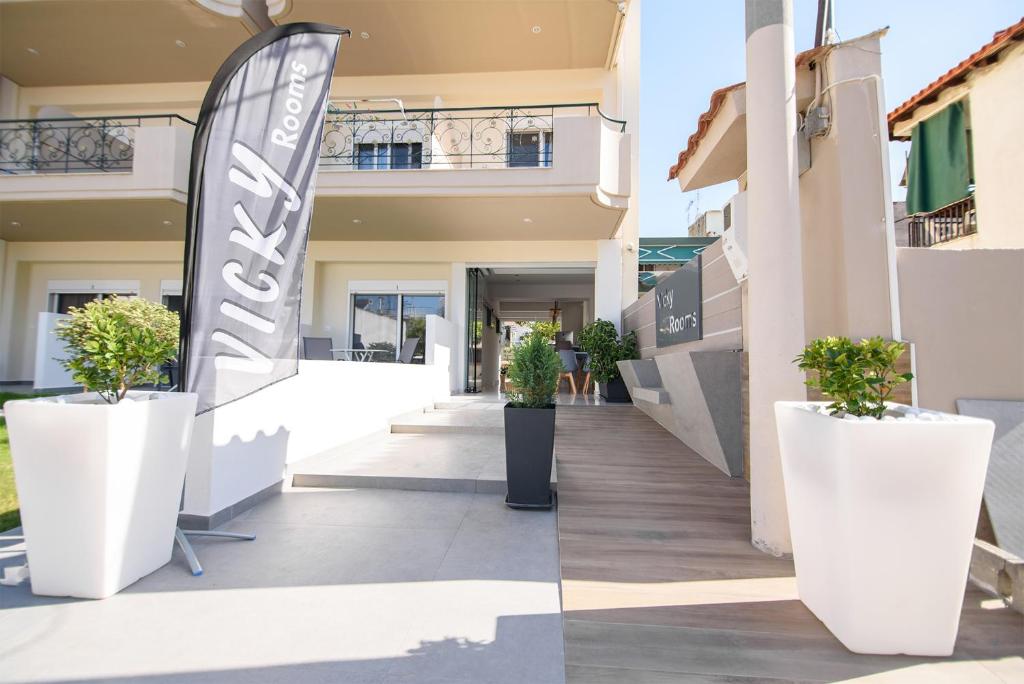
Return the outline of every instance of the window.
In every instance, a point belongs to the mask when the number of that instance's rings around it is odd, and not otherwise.
[[[508,148],[508,167],[551,167],[552,153],[553,131],[530,131],[526,132],[509,133]]]
[[[397,347],[396,340],[398,325],[398,294],[355,294],[353,300],[352,349],[378,350],[382,353],[372,354],[371,359],[375,361],[393,361],[397,359]]]
[[[392,362],[397,360],[403,343],[410,338],[418,338],[419,342],[413,355],[412,363],[424,364],[425,358],[426,316],[432,314],[444,317],[444,294],[435,293],[415,294],[360,294],[352,294],[352,333],[351,348],[356,349],[381,350],[373,355],[371,360],[381,362]]]
[[[403,344],[410,338],[419,338],[411,363],[424,364],[425,358],[426,316],[431,314],[444,317],[444,296],[437,294],[401,295],[402,327],[401,339]]]
[[[54,313],[65,314],[69,314],[71,307],[82,308],[89,302],[95,300],[101,300],[115,295],[124,297],[135,296],[135,293],[114,293],[92,292],[61,292],[61,293],[50,293],[50,311]]]
[[[361,170],[416,169],[422,168],[422,143],[359,143],[357,147],[357,168]]]
[[[177,313],[180,318],[183,314],[183,295],[179,294],[166,294],[162,296],[162,304],[171,311]]]

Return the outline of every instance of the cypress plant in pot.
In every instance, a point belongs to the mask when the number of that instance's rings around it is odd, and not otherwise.
[[[508,490],[506,501],[508,507],[530,509],[548,509],[554,504],[550,488],[555,422],[555,397],[561,365],[560,359],[542,332],[535,331],[526,336],[512,352],[512,360],[506,375],[512,388],[508,391],[509,400],[504,409],[507,484]]]
[[[630,397],[616,362],[638,358],[638,346],[635,332],[627,333],[620,338],[613,323],[600,319],[584,327],[580,334],[580,346],[589,356],[591,375],[599,383],[601,396],[608,402],[630,402]]]
[[[89,392],[10,401],[4,405],[34,594],[104,599],[170,561],[197,400],[195,393],[132,391],[133,387],[160,382],[162,366],[177,354],[179,330],[178,316],[161,305],[143,299],[110,298],[73,309],[56,333],[70,354],[64,364]]]

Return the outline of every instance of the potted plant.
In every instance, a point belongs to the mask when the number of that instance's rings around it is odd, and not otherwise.
[[[512,359],[507,372],[510,385],[508,392],[509,401],[504,407],[507,489],[506,505],[513,508],[547,509],[553,506],[553,498],[550,488],[555,422],[555,398],[561,366],[560,359],[542,332],[535,331],[526,336],[512,351]]]
[[[592,376],[599,384],[601,396],[608,402],[630,402],[630,397],[616,362],[639,358],[636,333],[631,331],[620,338],[613,323],[599,319],[583,328],[580,334],[580,347],[589,355],[590,371]]]
[[[170,561],[197,400],[195,394],[135,391],[131,387],[162,381],[160,367],[176,355],[179,332],[178,315],[147,300],[112,298],[74,309],[56,332],[70,354],[65,364],[76,381],[92,392],[6,402],[5,409],[33,593],[45,595],[104,599]]]
[[[876,337],[855,343],[846,338],[830,337],[813,341],[794,362],[811,375],[805,384],[820,389],[832,402],[776,402],[775,408],[799,597],[849,650],[859,653],[946,656],[953,653],[994,428],[990,421],[909,407],[886,401],[894,386],[913,378],[894,369],[904,345]]]

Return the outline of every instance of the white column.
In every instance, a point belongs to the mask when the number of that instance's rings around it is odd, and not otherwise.
[[[594,311],[595,319],[601,319],[610,321],[620,330],[622,308],[622,241],[617,239],[598,240],[598,258],[595,274],[595,288]]]
[[[452,262],[451,267],[450,297],[446,305],[448,320],[454,324],[456,337],[451,361],[456,364],[456,371],[457,385],[454,391],[461,392],[466,388],[466,341],[467,337],[466,318],[466,283],[467,279],[465,262]]]
[[[7,241],[0,239],[0,380],[9,380],[8,373],[10,366],[9,356],[11,347],[10,332],[12,317],[13,297],[8,296],[9,292],[13,294],[13,283],[7,284]]]
[[[800,216],[796,135],[795,70],[792,0],[746,0],[747,213],[749,224],[749,365],[750,461],[752,544],[765,552],[778,556],[791,551],[789,530],[773,406],[776,400],[800,400],[806,397],[802,376],[791,361],[805,345]]]

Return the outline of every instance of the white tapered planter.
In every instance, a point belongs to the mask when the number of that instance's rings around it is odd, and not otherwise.
[[[130,392],[127,399],[115,405],[107,404],[94,393],[11,401],[4,404],[33,594],[105,599],[170,561],[197,400],[195,393]]]
[[[954,650],[994,429],[991,421],[891,405],[905,417],[882,420],[832,417],[823,412],[824,402],[776,402],[775,406],[799,597],[847,648],[857,653],[947,656]]]

